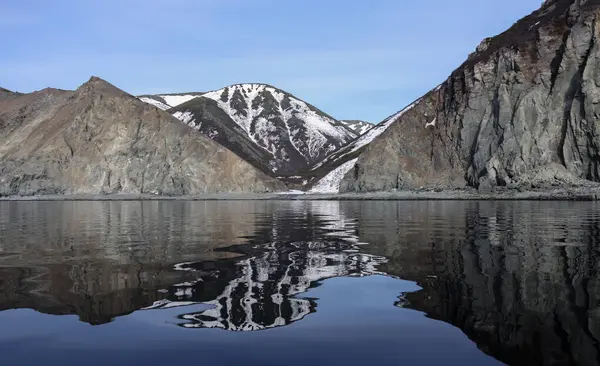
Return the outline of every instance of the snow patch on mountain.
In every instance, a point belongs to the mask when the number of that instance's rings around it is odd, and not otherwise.
[[[437,118],[434,118],[433,120],[425,125],[425,128],[431,127],[435,127],[437,120]]]
[[[185,95],[160,95],[159,97],[163,98],[165,100],[166,104],[172,107],[174,107],[187,102],[192,99],[193,99],[199,96],[198,95],[194,95],[189,94]]]
[[[202,95],[202,93],[190,93],[188,94],[174,94],[152,95],[146,95],[138,97],[141,101],[152,105],[163,110],[166,110],[187,102],[193,99]]]
[[[162,110],[166,110],[170,108],[172,107],[168,105],[164,103],[163,103],[158,100],[148,97],[140,97],[139,99],[143,102],[150,104]]]
[[[341,182],[343,178],[355,165],[358,159],[354,159],[347,162],[341,165],[329,173],[324,177],[317,182],[310,191],[312,193],[339,193]]]
[[[357,136],[361,136],[369,130],[374,127],[373,125],[367,122],[358,120],[340,120],[340,123],[347,127],[349,129],[355,132]]]
[[[173,113],[173,116],[180,120],[184,123],[188,125],[192,125],[193,126],[195,121],[194,116],[191,112],[178,112],[180,111]]]

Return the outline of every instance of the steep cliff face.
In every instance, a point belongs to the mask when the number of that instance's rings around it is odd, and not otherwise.
[[[0,101],[0,195],[135,193],[176,195],[195,194],[207,192],[238,192],[251,191],[260,192],[285,188],[283,184],[268,177],[228,150],[194,131],[167,113],[145,103],[98,78],[93,78],[74,92],[48,89],[38,92]]]
[[[539,10],[524,18],[504,33],[483,41],[476,50],[443,84],[420,99],[366,148],[351,171],[346,174],[341,186],[342,191],[365,191],[418,188],[425,185],[486,188],[500,186],[529,188],[550,185],[583,184],[600,181],[600,120],[600,54],[599,35],[600,0],[547,0]]]

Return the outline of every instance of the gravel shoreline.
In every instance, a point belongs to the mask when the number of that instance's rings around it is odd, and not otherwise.
[[[336,200],[340,201],[347,200],[394,200],[403,201],[426,200],[479,200],[483,201],[496,200],[527,200],[550,201],[593,201],[600,200],[600,187],[586,188],[561,188],[545,190],[535,190],[527,191],[509,190],[482,192],[475,190],[408,191],[359,193],[325,194],[303,194],[295,192],[271,193],[258,194],[254,193],[228,193],[208,194],[192,196],[169,196],[122,194],[98,195],[59,195],[37,196],[22,196],[0,197],[0,201],[199,201],[222,200]]]

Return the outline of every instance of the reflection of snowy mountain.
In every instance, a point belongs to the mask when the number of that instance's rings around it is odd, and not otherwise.
[[[184,315],[180,317],[188,322],[181,325],[188,328],[218,328],[235,331],[252,331],[286,325],[299,320],[314,311],[316,305],[312,299],[294,297],[305,292],[322,280],[333,277],[344,276],[361,276],[376,273],[376,266],[386,260],[382,258],[353,252],[338,252],[328,248],[326,242],[296,242],[287,244],[276,249],[256,256],[242,260],[237,263],[239,276],[229,281],[222,292],[213,300],[205,303],[214,307],[200,313]]]
[[[197,271],[200,278],[196,283],[180,284],[169,289],[169,299],[173,299],[173,303],[156,304],[156,307],[169,307],[192,302],[201,302],[211,305],[210,309],[201,312],[181,315],[182,326],[188,328],[217,328],[234,331],[251,331],[283,326],[302,319],[317,309],[314,299],[297,297],[327,278],[346,276],[364,276],[378,273],[377,266],[386,262],[384,258],[361,253],[355,233],[355,222],[344,218],[339,208],[339,202],[320,202],[316,203],[300,203],[289,211],[278,211],[266,218],[269,222],[264,231],[249,239],[249,245],[237,246],[227,249],[245,254],[242,259],[216,262],[212,264],[200,263],[184,263],[177,265],[176,269],[184,271]],[[316,223],[316,227],[289,225],[290,218],[296,219],[300,216],[304,220]]]

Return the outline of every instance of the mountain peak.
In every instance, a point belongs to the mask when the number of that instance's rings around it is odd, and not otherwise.
[[[571,17],[576,15],[581,11],[600,4],[600,0],[545,0],[539,9],[522,18],[505,31],[497,35],[483,39],[477,48],[475,52],[471,53],[468,58],[455,72],[459,72],[466,67],[472,67],[479,62],[489,60],[494,54],[510,47],[530,54],[533,60],[537,56],[537,52],[531,45],[535,43],[541,32],[550,33],[562,33],[566,31]]]
[[[96,76],[92,76],[88,81],[80,86],[76,91],[81,94],[102,94],[121,97],[130,96],[129,94],[118,88],[112,84]]]

